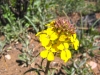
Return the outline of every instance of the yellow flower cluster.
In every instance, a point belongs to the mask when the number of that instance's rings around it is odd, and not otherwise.
[[[69,21],[65,18],[60,18],[58,19],[53,21],[46,25],[49,27],[47,29],[37,33],[37,36],[39,36],[39,39],[42,45],[43,47],[44,45],[45,50],[41,51],[40,56],[43,58],[47,58],[48,61],[51,61],[55,59],[53,58],[57,55],[58,56],[63,60],[65,61],[63,62],[67,62],[71,57],[71,50],[70,52],[69,47],[71,47],[75,49],[76,50],[78,49],[79,43],[78,39],[76,38],[76,34],[74,30],[75,30],[75,29]]]

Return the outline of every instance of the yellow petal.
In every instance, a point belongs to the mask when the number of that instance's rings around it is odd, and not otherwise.
[[[47,36],[46,34],[41,34],[40,37],[40,41],[43,47],[44,46],[45,46],[49,44],[50,40]]]
[[[67,58],[71,58],[71,54],[70,50],[66,50]]]
[[[48,62],[49,61],[53,61],[54,59],[54,54],[51,52],[50,51],[47,57]]]
[[[50,24],[46,24],[45,26],[50,26]]]
[[[56,40],[58,37],[57,33],[53,32],[51,36],[50,34],[50,40]]]
[[[57,46],[57,47],[59,50],[63,50],[64,49],[64,45],[62,43]]]
[[[71,42],[74,42],[76,38],[76,34],[73,34],[71,37]]]
[[[52,29],[54,28],[48,28],[47,31],[47,35],[50,35],[51,36],[54,31]]]
[[[70,38],[71,42],[74,42],[74,39],[72,35]]]
[[[43,40],[45,39],[43,38],[47,38],[47,35],[45,34],[41,34],[40,37],[41,42]]]
[[[73,34],[73,38],[76,39],[76,34]]]
[[[66,37],[65,35],[61,35],[59,38],[59,41],[65,41]]]
[[[40,55],[42,58],[46,58],[48,55],[48,50],[44,50],[40,52]]]
[[[64,43],[64,46],[67,50],[69,48],[69,44],[68,43]]]
[[[48,45],[50,40],[49,39],[45,39],[45,40],[46,41],[42,40],[41,41],[42,46],[47,46]]]
[[[63,59],[65,63],[66,62],[71,58],[71,54],[70,50],[65,50],[67,51],[62,50],[61,52],[61,56],[60,54],[62,61]]]
[[[79,41],[76,39],[74,43],[74,49],[77,50],[79,46]]]
[[[44,30],[42,31],[37,33],[36,36],[38,36],[46,33],[46,30]]]
[[[66,53],[63,49],[61,52],[61,56],[60,54],[62,60],[65,60],[66,58]]]
[[[69,59],[67,58],[63,61],[66,63]]]

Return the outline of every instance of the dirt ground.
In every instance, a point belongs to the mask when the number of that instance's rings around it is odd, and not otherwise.
[[[13,43],[12,42],[9,46],[8,44],[5,49],[11,48],[9,49],[11,50],[7,51],[7,53],[0,58],[0,75],[22,75],[27,71],[32,68],[36,68],[37,67],[36,64],[40,64],[40,63],[42,60],[40,56],[39,55],[35,62],[31,64],[27,67],[23,67],[25,66],[19,64],[18,59],[19,61],[18,55],[21,54],[22,44],[21,44],[18,42],[17,44]],[[42,49],[41,44],[36,40],[38,40],[36,36],[34,34],[30,33],[29,35],[30,39],[29,37],[30,43],[30,47],[33,47],[32,45],[34,45],[34,47],[33,51],[34,49],[33,55],[35,55],[39,53],[43,48]],[[94,51],[95,55],[90,61],[94,61],[97,65],[96,68],[93,69],[94,74],[96,75],[100,75],[100,53],[97,52],[100,52],[99,48],[97,51],[96,49],[95,53]],[[58,58],[50,64],[50,66],[55,67],[58,69],[60,69],[61,64],[59,64],[59,63],[63,63],[63,61],[62,61]],[[75,16],[75,13],[73,17],[70,18],[73,18],[73,21],[76,22],[76,20],[80,19],[79,18],[77,14]],[[38,75],[34,72],[32,71],[25,74],[26,75]],[[100,19],[100,14],[96,14],[98,19],[99,17]],[[5,56],[10,55],[11,58],[8,58]],[[46,65],[46,61],[45,60],[43,65],[45,66]],[[1,41],[4,37],[0,37]],[[53,63],[58,62],[60,62],[56,64]],[[42,71],[40,75],[43,75],[45,74],[42,74]],[[58,74],[61,75],[65,75],[63,74]]]

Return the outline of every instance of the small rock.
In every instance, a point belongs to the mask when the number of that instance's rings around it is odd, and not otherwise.
[[[9,60],[11,59],[11,57],[8,53],[6,56],[5,54],[5,58]]]
[[[91,68],[91,69],[95,69],[97,67],[97,63],[93,61],[91,61],[87,63]]]
[[[31,65],[32,68],[35,68],[35,63],[34,61]]]
[[[31,37],[31,36],[27,35],[27,36],[30,41]]]
[[[52,62],[52,66],[55,67],[53,66],[57,67],[58,65],[58,63],[56,62]]]

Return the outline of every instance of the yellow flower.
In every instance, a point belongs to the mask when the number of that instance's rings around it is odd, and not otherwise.
[[[61,18],[59,18],[50,22],[50,23],[45,26],[49,27],[47,29],[37,33],[36,36],[39,36],[39,39],[42,45],[43,47],[44,45],[45,50],[44,50],[40,52],[40,56],[43,58],[45,58],[49,61],[55,60],[54,59],[55,56],[59,56],[64,62],[67,62],[71,57],[71,51],[69,49],[70,46],[74,46],[72,47],[76,50],[78,50],[79,44],[79,39],[78,41],[77,36],[75,32],[75,28],[74,25],[71,24],[70,21],[66,20],[68,19],[63,17]]]
[[[69,49],[68,51],[69,45],[68,43],[62,43],[64,44],[61,43],[57,48],[61,50],[61,52],[60,56],[63,61],[64,59],[64,63],[65,62],[69,61],[67,60],[71,58],[71,53]]]
[[[43,58],[47,58],[48,61],[53,61],[54,60],[54,56],[53,52],[49,52],[48,50],[43,50],[42,52],[41,50],[40,56]]]
[[[77,50],[79,46],[79,41],[80,40],[76,39],[76,34],[73,34],[71,37],[71,41],[75,50]]]
[[[56,40],[58,38],[58,34],[52,30],[54,29],[52,28],[48,28],[47,30],[37,33],[37,36],[39,36],[40,41],[42,45],[43,46],[47,46],[49,44],[50,40]]]
[[[61,56],[60,54],[62,61],[63,59],[65,63],[66,62],[71,58],[71,54],[70,50],[62,50],[61,52]]]
[[[77,50],[79,46],[79,40],[77,38],[73,43],[74,49]]]
[[[40,56],[43,58],[47,58],[48,61],[50,61],[54,60],[54,53],[57,51],[53,48],[52,47],[51,45],[46,47],[45,46],[46,50],[41,51]]]
[[[76,34],[73,34],[71,37],[71,42],[74,42],[76,38]]]

